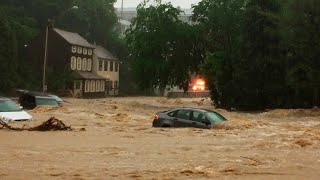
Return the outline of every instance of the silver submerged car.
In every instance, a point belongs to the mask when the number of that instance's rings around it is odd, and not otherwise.
[[[172,110],[162,112],[158,112],[154,117],[153,123],[153,127],[187,127],[202,128],[209,129],[216,125],[217,124],[228,120],[220,114],[214,111],[204,109],[190,108],[177,108]]]
[[[8,98],[2,97],[0,97],[0,119],[5,122],[14,121],[23,121],[32,120],[32,116],[26,112],[22,110],[22,107],[18,106],[15,102]]]

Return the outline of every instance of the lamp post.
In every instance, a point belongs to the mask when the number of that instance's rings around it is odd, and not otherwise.
[[[42,91],[44,94],[47,90],[46,79],[46,71],[47,57],[48,41],[48,34],[50,22],[51,22],[53,26],[54,20],[54,16],[51,21],[49,18],[46,26],[45,44],[44,60],[43,67],[43,76],[42,87]],[[60,17],[62,16],[67,12],[73,9],[78,9],[78,6],[74,6],[70,8],[63,12],[58,16],[56,17]]]

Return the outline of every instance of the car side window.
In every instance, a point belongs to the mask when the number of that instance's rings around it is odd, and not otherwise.
[[[206,122],[206,118],[203,114],[203,113],[195,111],[192,112],[192,118],[191,116],[192,119],[190,120],[194,121],[202,123],[202,122]]]
[[[176,116],[177,118],[189,120],[190,118],[191,111],[187,110],[178,110]]]
[[[172,111],[171,113],[170,111],[167,115],[171,117],[175,117],[175,115],[177,111]]]

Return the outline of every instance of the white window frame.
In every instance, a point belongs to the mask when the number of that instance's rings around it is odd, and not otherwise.
[[[87,71],[91,71],[92,67],[92,60],[91,59],[87,59]]]
[[[108,67],[109,69],[109,61],[105,60],[107,61],[104,61],[103,68],[104,71],[109,71]]]
[[[77,47],[77,52],[78,54],[82,54],[82,47],[80,46]]]
[[[91,83],[90,92],[95,92],[95,80],[91,80]]]
[[[79,56],[77,59],[77,70],[80,70],[81,72],[82,64],[82,60]]]
[[[93,51],[92,49],[88,49],[88,55],[92,55]]]
[[[72,70],[76,70],[77,66],[77,60],[75,56],[72,56],[71,58],[70,65]]]
[[[71,51],[72,53],[76,53],[77,51],[77,46],[73,45],[71,47]]]
[[[85,92],[89,92],[90,88],[90,82],[91,81],[87,80],[85,82]]]
[[[87,69],[86,70],[87,66],[87,60],[88,59],[84,58],[82,60],[82,71],[86,71]]]
[[[88,49],[87,48],[83,48],[83,54],[86,55],[87,55]]]

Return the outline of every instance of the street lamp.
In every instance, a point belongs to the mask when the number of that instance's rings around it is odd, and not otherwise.
[[[46,79],[46,70],[47,56],[48,40],[48,36],[49,26],[50,22],[52,22],[52,26],[53,25],[55,17],[53,17],[51,21],[49,18],[46,26],[46,30],[45,45],[44,59],[43,68],[43,76],[42,87],[42,91],[44,94],[47,90]],[[74,9],[78,9],[78,6],[74,6],[61,13],[56,17],[60,17],[62,16],[67,12]]]

